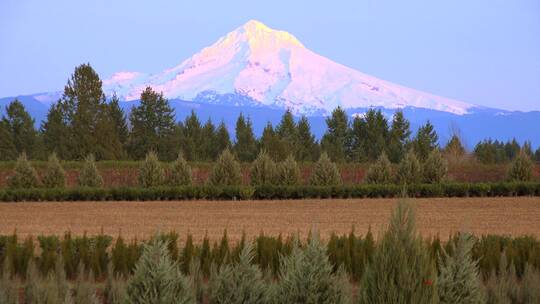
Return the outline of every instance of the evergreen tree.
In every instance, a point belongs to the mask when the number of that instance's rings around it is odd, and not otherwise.
[[[446,160],[442,156],[438,149],[433,149],[435,150],[431,151],[423,166],[423,170],[424,182],[429,183],[438,183],[442,182],[446,178],[448,170],[448,166]]]
[[[13,141],[12,135],[7,124],[0,120],[0,161],[6,161],[15,159],[17,156],[17,150]]]
[[[209,183],[212,185],[221,186],[225,186],[240,185],[242,181],[242,177],[240,165],[232,153],[228,150],[224,150],[218,159],[215,165],[209,178]]]
[[[181,274],[177,265],[171,258],[168,253],[167,244],[155,237],[151,242],[143,246],[142,254],[139,260],[135,266],[134,274],[128,282],[127,291],[129,303],[137,304],[138,303],[163,303],[165,304],[180,303],[184,304],[196,302],[189,280]]]
[[[323,152],[320,157],[316,164],[314,165],[310,180],[310,185],[321,186],[333,186],[340,185],[342,182],[341,175],[339,170],[335,163],[333,163],[325,152]]]
[[[97,168],[94,156],[91,154],[86,157],[82,167],[79,173],[78,181],[78,185],[82,187],[99,187],[103,186],[103,179],[100,174]]]
[[[462,159],[466,152],[464,148],[458,135],[454,134],[449,141],[443,150],[446,157],[454,162],[456,162]]]
[[[387,149],[390,160],[395,163],[400,162],[403,157],[405,156],[411,133],[410,128],[410,123],[404,116],[403,111],[399,110],[394,113],[392,121],[392,125],[389,132],[388,145]]]
[[[215,160],[220,152],[216,148],[216,132],[215,127],[212,122],[210,117],[203,127],[201,131],[201,155],[200,159],[207,161],[211,161]]]
[[[429,253],[423,241],[416,231],[414,212],[408,204],[400,202],[391,217],[390,224],[374,254],[373,259],[365,271],[360,285],[362,286],[359,297],[359,303],[437,303],[438,299],[436,287],[436,270]]]
[[[183,125],[184,126],[183,131],[184,140],[183,147],[183,153],[185,153],[187,159],[192,161],[205,160],[203,153],[205,148],[203,145],[204,140],[211,140],[213,135],[209,138],[205,139],[203,137],[201,124],[197,116],[192,109],[191,115],[186,118]]]
[[[155,151],[161,159],[169,160],[175,157],[174,153],[175,145],[173,138],[174,132],[176,128],[174,115],[174,111],[170,106],[168,100],[164,98],[162,93],[156,93],[149,86],[142,92],[140,103],[138,107],[133,108],[130,114],[131,132],[129,138],[129,152],[131,157],[135,159],[141,159],[150,151]]]
[[[117,137],[121,145],[124,146],[127,144],[129,133],[126,114],[119,104],[119,100],[116,94],[114,94],[109,104],[109,114],[112,120],[116,134]]]
[[[353,161],[360,162],[364,162],[368,160],[367,149],[366,147],[368,143],[366,142],[367,136],[367,123],[363,118],[359,116],[355,116],[352,123],[351,134],[351,149],[352,157]]]
[[[290,153],[296,154],[296,151],[298,146],[297,141],[298,137],[297,130],[297,126],[294,120],[291,110],[287,109],[283,115],[280,122],[276,127],[275,133],[279,139],[282,146],[283,146],[283,150],[287,151]],[[277,160],[284,160],[287,154],[286,154]]]
[[[62,159],[72,159],[72,152],[69,146],[70,136],[66,113],[63,105],[61,101],[56,102],[58,103],[52,105],[49,110],[46,119],[42,124],[41,129],[41,133],[43,138],[43,142],[45,150],[50,153],[55,153]]]
[[[311,127],[308,120],[306,116],[302,116],[298,122],[297,127],[297,136],[296,159],[299,161],[314,161],[318,158],[319,154],[319,148],[315,138],[311,131]]]
[[[253,186],[268,185],[273,184],[276,180],[276,165],[274,162],[264,150],[260,151],[258,156],[255,160],[252,165],[250,177],[251,179],[251,183]]]
[[[8,184],[10,188],[34,188],[38,186],[38,177],[36,172],[34,168],[30,164],[24,151],[18,158],[15,167],[13,175],[8,178]]]
[[[281,160],[285,158],[288,152],[286,143],[277,135],[273,128],[271,123],[268,122],[263,131],[262,135],[260,139],[260,143],[261,149],[266,151],[272,159]]]
[[[180,186],[191,185],[192,181],[192,172],[191,168],[183,157],[183,156],[180,152],[177,159],[171,164],[170,184],[173,186]]]
[[[293,249],[291,255],[283,257],[280,264],[280,270],[279,279],[273,296],[275,303],[295,303],[318,304],[351,303],[351,294],[348,288],[349,283],[341,273],[335,274],[332,265],[329,261],[325,249],[320,243],[318,237],[312,235],[306,248],[302,250],[296,245]]]
[[[277,167],[277,172],[276,183],[280,185],[289,186],[294,186],[298,185],[302,183],[300,170],[293,156],[289,155],[284,161],[279,163]]]
[[[69,133],[68,139],[65,143],[71,154],[72,158],[77,159],[81,159],[89,154],[94,154],[99,158],[117,158],[121,156],[121,145],[111,118],[110,113],[102,87],[102,82],[97,74],[89,64],[82,64],[76,68],[64,89],[63,95],[60,101],[60,106],[63,108],[64,118],[67,122]]]
[[[349,121],[346,113],[339,105],[332,113],[332,115],[326,119],[327,129],[321,141],[321,148],[330,156],[333,161],[342,162],[346,161],[349,155],[350,145],[351,141]]]
[[[164,184],[165,174],[164,169],[159,160],[156,153],[152,151],[147,153],[145,160],[142,163],[139,169],[139,185],[144,188],[148,188],[160,186]]]
[[[368,159],[371,160],[375,160],[384,152],[388,136],[388,123],[386,119],[380,110],[369,109],[364,117],[366,124],[366,128],[365,147],[364,149]]]
[[[414,150],[417,154],[419,159],[422,161],[426,160],[430,152],[434,150],[437,146],[438,136],[435,130],[433,125],[428,120],[425,125],[420,127],[418,131],[416,136],[413,141],[413,146]]]
[[[531,160],[527,154],[523,151],[521,151],[511,164],[507,174],[510,181],[530,181],[532,178],[532,174],[533,164]]]
[[[26,110],[23,104],[16,99],[6,107],[6,116],[2,117],[2,122],[7,128],[18,155],[19,154],[24,152],[31,158],[35,157],[36,147],[38,139],[38,134],[34,126],[35,121]]]
[[[420,183],[423,177],[422,174],[422,168],[420,163],[416,157],[415,153],[411,150],[405,155],[405,157],[399,163],[396,176],[396,180],[398,184],[411,184]]]
[[[226,127],[224,122],[222,121],[218,127],[216,132],[215,139],[215,154],[213,159],[211,160],[215,161],[217,158],[224,150],[233,148],[232,147],[232,146],[229,133]]]
[[[384,152],[379,156],[379,157],[375,163],[371,165],[366,173],[365,181],[369,184],[389,184],[392,180],[391,164],[388,158]]]
[[[457,241],[457,245],[452,245],[453,254],[451,255],[443,251],[443,256],[439,258],[439,267],[440,271],[438,281],[438,291],[441,304],[446,304],[462,303],[467,304],[476,304],[484,303],[481,277],[480,279],[477,263],[479,262],[473,260],[472,255],[472,251],[474,244],[474,239],[466,233],[461,233]]]
[[[539,163],[540,163],[540,147],[536,150],[535,154],[535,158],[534,156],[536,162]]]
[[[252,246],[248,243],[241,251],[238,263],[222,265],[217,272],[213,271],[209,281],[209,289],[208,296],[210,304],[221,304],[264,303],[269,303],[270,301],[267,284],[263,281],[263,276],[258,266],[253,264],[254,258],[254,251]]]
[[[238,118],[236,125],[236,141],[234,147],[234,151],[240,161],[245,162],[251,162],[256,158],[257,154],[257,142],[254,135],[253,131],[252,124],[249,118],[245,119],[242,113],[241,113]]]
[[[47,165],[43,179],[43,185],[48,188],[64,188],[66,181],[65,172],[60,163],[60,162],[55,153],[52,153],[49,157]]]

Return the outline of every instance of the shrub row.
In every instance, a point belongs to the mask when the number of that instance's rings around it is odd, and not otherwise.
[[[540,183],[516,182],[508,182],[506,183],[473,183],[421,184],[402,186],[393,184],[381,185],[371,185],[367,184],[338,186],[313,186],[309,185],[293,186],[282,186],[268,185],[249,187],[251,186],[214,186],[206,185],[171,187],[139,188],[90,188],[48,189],[40,188],[0,190],[0,201],[7,202],[34,201],[140,201],[163,200],[216,200],[281,199],[346,198],[392,198],[406,195],[410,197],[479,197],[540,196]]]

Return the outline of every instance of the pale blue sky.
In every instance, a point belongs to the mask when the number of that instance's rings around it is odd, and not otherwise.
[[[0,97],[57,90],[62,89],[75,66],[89,61],[103,78],[109,77],[113,72],[122,70],[157,72],[177,64],[250,19],[257,19],[271,27],[290,31],[308,48],[335,61],[380,78],[421,90],[481,105],[515,110],[540,110],[540,0],[477,0],[419,1],[413,0],[289,1],[218,1],[182,1],[164,0],[152,1],[116,0],[60,1],[0,0]]]

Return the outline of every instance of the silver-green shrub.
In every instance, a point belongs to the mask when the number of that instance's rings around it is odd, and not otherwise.
[[[340,172],[336,164],[331,161],[327,154],[323,152],[318,160],[315,164],[310,178],[310,184],[316,186],[332,186],[341,185],[342,181]]]
[[[516,157],[512,162],[509,169],[507,174],[510,181],[530,181],[532,178],[532,173],[533,165],[532,161],[529,156],[522,150]]]
[[[61,165],[56,153],[53,153],[49,156],[48,161],[42,180],[43,186],[47,188],[65,188],[66,178],[65,172]]]
[[[240,185],[242,181],[241,169],[240,165],[231,152],[226,148],[221,154],[218,159],[213,169],[209,178],[209,184],[217,186],[227,186]]]
[[[268,185],[273,184],[276,180],[276,164],[271,158],[266,151],[262,150],[252,164],[250,173],[251,183],[253,186]]]
[[[276,184],[286,186],[295,186],[301,184],[301,175],[299,167],[293,156],[289,155],[285,160],[279,163],[277,167]]]
[[[422,167],[415,153],[411,149],[400,162],[397,169],[396,178],[396,182],[399,184],[409,184],[407,185],[419,183],[422,181]]]
[[[423,166],[423,180],[425,183],[429,183],[433,184],[442,182],[446,179],[448,171],[448,166],[447,162],[443,157],[439,150],[440,149],[433,149],[429,154]]]
[[[139,181],[139,185],[144,188],[148,188],[161,186],[164,184],[165,176],[165,170],[160,162],[156,153],[150,150],[147,154],[139,169],[139,175],[138,177]]]
[[[30,164],[27,158],[26,153],[23,152],[18,158],[15,166],[13,175],[8,178],[8,186],[11,188],[33,188],[38,186],[38,177],[36,172],[34,168]]]
[[[180,152],[177,158],[171,165],[170,172],[169,184],[173,186],[186,186],[192,184],[192,172],[191,168]]]
[[[372,166],[370,166],[366,174],[365,178],[365,182],[369,184],[386,184],[391,183],[392,179],[392,175],[391,164],[385,152],[383,152]]]
[[[90,153],[85,159],[82,167],[79,173],[78,181],[78,185],[82,187],[99,187],[103,186],[103,179],[98,170],[97,167],[94,156]]]

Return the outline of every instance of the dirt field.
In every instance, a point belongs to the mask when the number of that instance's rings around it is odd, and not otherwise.
[[[262,232],[273,235],[282,233],[286,235],[299,232],[303,238],[311,228],[319,230],[324,237],[332,232],[348,233],[353,225],[358,233],[365,233],[370,225],[377,234],[385,226],[396,200],[392,199],[352,199],[348,200],[256,201],[234,202],[217,201],[169,202],[93,202],[35,203],[0,203],[0,234],[9,234],[16,230],[19,235],[62,234],[68,230],[75,234],[96,234],[101,231],[114,236],[119,234],[127,238],[145,238],[158,230],[163,232],[173,230],[179,232],[182,240],[188,231],[199,241],[207,231],[211,239],[218,239],[226,228],[231,239],[238,239],[244,230],[249,237]],[[454,232],[465,229],[479,235],[488,233],[517,235],[528,234],[540,237],[540,198],[530,198],[480,198],[424,199],[411,200],[417,210],[417,223],[420,232],[426,237],[438,234],[443,238]]]

